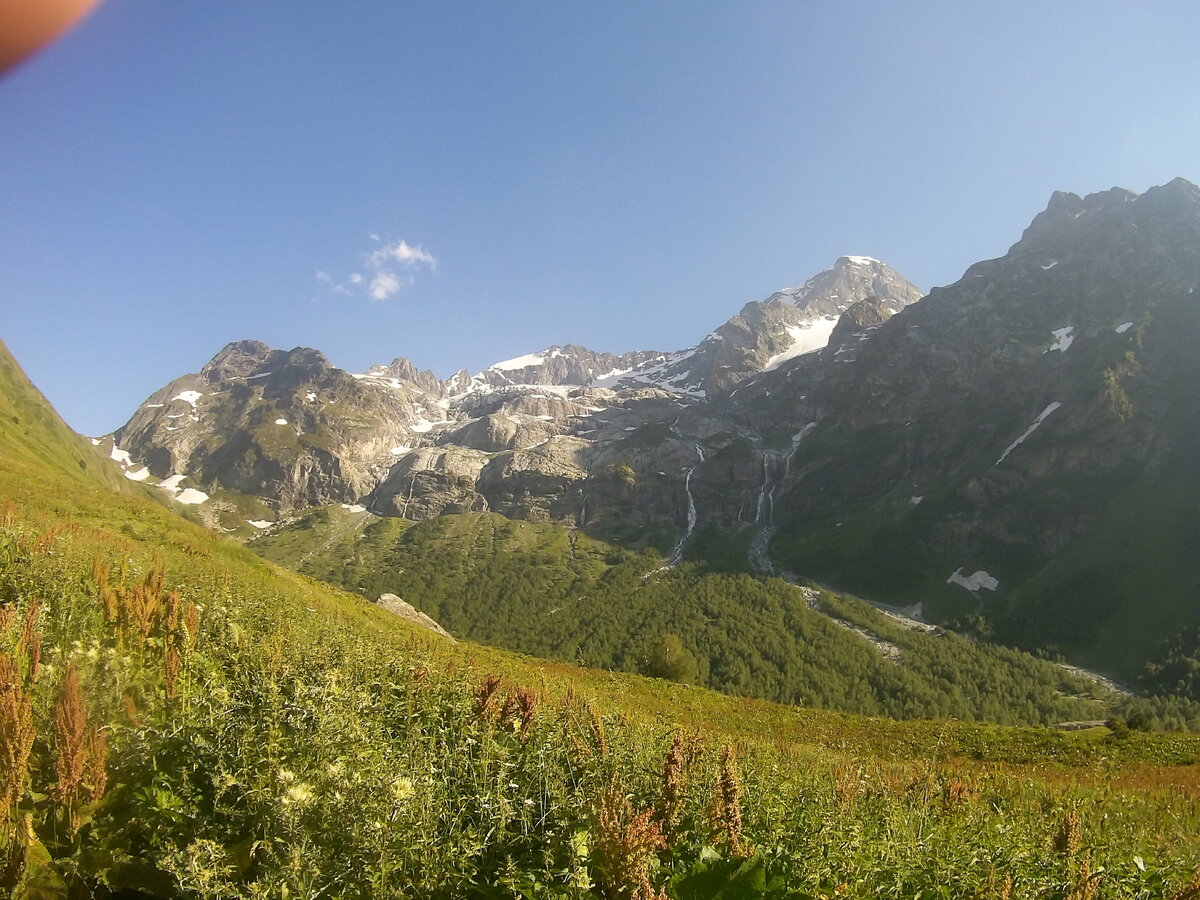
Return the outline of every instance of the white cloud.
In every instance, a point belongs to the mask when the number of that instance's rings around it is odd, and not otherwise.
[[[375,273],[370,283],[369,294],[373,301],[384,301],[400,291],[404,285],[395,274],[386,270]]]
[[[436,259],[419,245],[415,246],[408,244],[404,239],[394,243],[386,243],[380,248],[366,255],[367,264],[374,269],[378,270],[392,264],[397,263],[407,268],[414,268],[425,266],[431,269],[436,268]]]
[[[436,268],[437,262],[433,256],[418,245],[414,247],[402,240],[390,248],[393,258],[402,264],[411,266],[426,265],[432,269]]]
[[[317,280],[327,285],[332,292],[344,294],[363,292],[373,301],[387,300],[414,282],[415,272],[421,269],[435,270],[437,266],[437,259],[419,244],[410,244],[406,240],[386,241],[377,234],[369,233],[369,238],[381,246],[362,255],[362,261],[365,268],[363,272],[352,272],[341,281],[320,269],[316,270]]]

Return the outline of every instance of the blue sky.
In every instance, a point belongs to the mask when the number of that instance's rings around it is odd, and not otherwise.
[[[613,351],[688,347],[746,303],[800,282],[846,253],[882,258],[924,289],[956,280],[971,262],[1003,254],[1056,188],[1085,193],[1118,185],[1140,191],[1179,175],[1200,181],[1200,3],[677,2],[459,3],[106,0],[79,28],[0,82],[0,336],[73,428],[92,435],[112,430],[163,382],[199,367],[231,339],[256,338],[278,347],[313,346],[352,372],[403,355],[443,377],[560,342]]]

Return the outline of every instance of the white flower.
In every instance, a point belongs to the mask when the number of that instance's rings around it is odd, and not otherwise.
[[[410,797],[414,792],[414,786],[412,781],[407,778],[397,778],[392,786],[392,791],[394,798],[398,801],[403,801]]]
[[[313,794],[310,786],[303,782],[298,782],[290,787],[287,791],[284,798],[285,803],[305,804],[313,799]]]

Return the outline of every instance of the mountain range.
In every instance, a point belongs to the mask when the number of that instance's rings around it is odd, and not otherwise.
[[[1200,416],[1195,395],[1200,339],[1200,188],[1180,178],[1139,195],[1119,188],[1085,196],[1057,193],[1004,256],[975,264],[954,284],[922,293],[883,262],[849,255],[801,285],[749,304],[690,349],[613,355],[570,345],[550,347],[443,380],[401,358],[356,374],[337,369],[317,349],[276,350],[254,341],[232,342],[198,372],[158,389],[114,435],[95,439],[131,479],[158,485],[209,525],[248,538],[283,527],[310,508],[339,503],[362,514],[415,520],[487,511],[660,553],[668,566],[682,560],[832,585],[986,637],[1053,652],[1135,679],[1172,638],[1200,624],[1200,557],[1194,551],[1200,532]]]

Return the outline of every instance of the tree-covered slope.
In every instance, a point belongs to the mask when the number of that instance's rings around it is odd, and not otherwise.
[[[678,641],[685,659],[695,661],[685,680],[730,694],[872,715],[1034,723],[1105,719],[1123,700],[1049,662],[1015,651],[942,632],[930,633],[901,626],[854,599],[743,574],[712,573],[693,563],[666,569],[661,558],[616,547],[563,528],[509,520],[493,514],[447,516],[415,525],[334,507],[316,512],[250,545],[266,557],[373,599],[386,592],[398,594],[458,636],[535,655],[596,667],[654,674],[661,668],[664,641]],[[1200,711],[1180,704],[1161,724],[1180,728]]]

